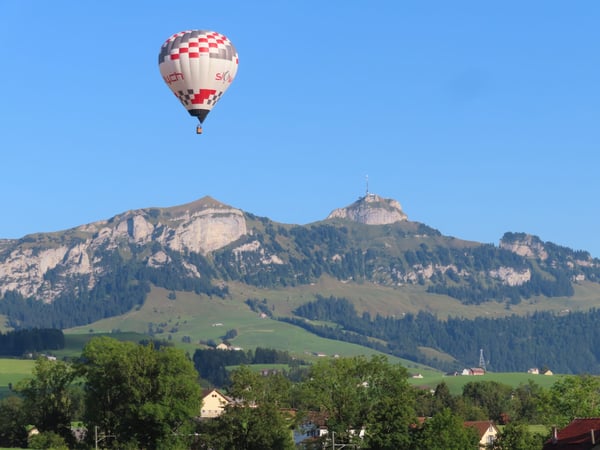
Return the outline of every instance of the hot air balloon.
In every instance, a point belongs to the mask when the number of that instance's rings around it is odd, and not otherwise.
[[[159,58],[159,67],[161,75],[167,85],[191,115],[197,117],[200,123],[197,128],[197,133],[202,134],[202,124],[209,113],[235,78],[238,66],[238,54],[232,43],[223,35],[213,31],[199,30],[190,30],[175,34],[166,40],[160,49]]]

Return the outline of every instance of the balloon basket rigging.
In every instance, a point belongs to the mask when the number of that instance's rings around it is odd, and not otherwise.
[[[202,134],[203,132],[202,126],[198,125],[196,128],[196,134]]]

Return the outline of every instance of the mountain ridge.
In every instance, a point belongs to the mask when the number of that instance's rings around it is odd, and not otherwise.
[[[282,224],[238,209],[207,196],[185,204],[162,208],[152,207],[126,211],[112,217],[58,232],[29,234],[20,239],[0,241],[0,313],[8,309],[9,298],[14,311],[26,299],[47,304],[92,305],[102,314],[102,302],[108,300],[117,311],[129,305],[114,289],[119,282],[124,290],[149,283],[167,288],[226,295],[228,281],[238,281],[257,286],[289,286],[312,283],[324,274],[342,281],[366,282],[400,288],[404,285],[422,286],[425,295],[445,294],[467,303],[498,301],[514,304],[533,295],[552,296],[573,296],[573,283],[600,280],[600,262],[584,251],[575,251],[550,243],[545,243],[535,236],[523,233],[505,233],[498,246],[444,236],[439,231],[424,224],[410,221],[397,201],[368,193],[347,207],[335,209],[323,220],[305,225]],[[93,319],[90,312],[83,313],[74,323],[81,324]],[[139,291],[135,301],[143,303],[143,295]],[[15,325],[27,323],[26,319],[14,320]]]

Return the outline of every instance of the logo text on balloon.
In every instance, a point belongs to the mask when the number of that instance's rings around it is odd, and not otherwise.
[[[168,85],[172,84],[172,83],[180,80],[184,80],[184,76],[183,73],[179,72],[174,72],[172,73],[167,75],[163,77],[163,78]]]

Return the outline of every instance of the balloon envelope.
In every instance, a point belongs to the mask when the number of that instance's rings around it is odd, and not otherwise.
[[[199,30],[190,30],[175,34],[166,40],[160,49],[159,58],[159,67],[161,75],[168,86],[188,111],[190,115],[197,117],[201,124],[233,80],[237,72],[238,64],[238,54],[232,43],[223,35],[213,31]]]

